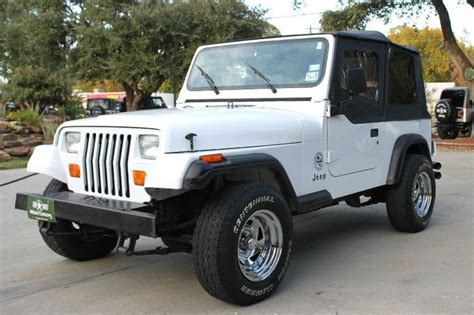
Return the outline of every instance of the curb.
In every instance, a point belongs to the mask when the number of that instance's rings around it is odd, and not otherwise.
[[[452,149],[474,150],[474,144],[468,143],[464,143],[448,142],[444,142],[436,141],[437,146],[441,148]]]

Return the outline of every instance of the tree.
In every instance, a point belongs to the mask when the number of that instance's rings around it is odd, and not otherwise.
[[[16,68],[15,73],[11,78],[6,88],[6,92],[8,99],[21,104],[25,104],[31,107],[39,108],[43,108],[47,105],[63,105],[66,97],[62,80],[55,75],[51,75],[45,68],[39,67],[26,66]]]
[[[358,29],[364,29],[366,24],[370,19],[377,18],[382,18],[388,21],[393,14],[405,17],[412,17],[434,9],[439,17],[444,43],[443,47],[456,68],[457,80],[460,84],[470,87],[471,91],[474,91],[474,71],[472,63],[460,47],[456,39],[452,30],[450,18],[447,10],[442,0],[399,1],[382,0],[363,2],[352,0],[339,1],[346,6],[341,10],[325,12],[320,21],[324,31],[335,30]],[[472,7],[474,4],[473,0],[466,2]]]
[[[454,80],[453,73],[455,70],[455,65],[450,59],[446,51],[442,49],[443,47],[443,35],[441,29],[434,29],[428,28],[418,29],[406,26],[390,29],[388,37],[393,41],[399,44],[411,46],[417,48],[422,58],[423,66],[423,74],[425,82],[441,82],[450,81]],[[468,55],[474,51],[474,47],[465,45],[464,43],[460,42],[459,44],[463,51]]]
[[[68,71],[68,54],[73,39],[69,17],[70,11],[68,5],[72,3],[64,0],[40,1],[29,0],[25,1],[13,1],[1,0],[0,5],[0,52],[1,56],[0,67],[0,75],[7,79],[9,83],[6,88],[8,99],[18,102],[43,107],[47,105],[60,105],[64,103],[70,94],[71,86],[71,78]]]
[[[231,0],[221,1],[217,4],[212,1],[195,1],[164,6],[160,0],[106,0],[100,1],[84,0],[81,6],[80,21],[77,28],[78,38],[75,56],[76,69],[82,80],[91,81],[110,80],[121,84],[126,93],[127,110],[135,110],[142,99],[158,89],[166,79],[172,91],[177,91],[186,72],[196,47],[205,43],[262,36],[269,28],[267,23],[262,20],[263,11],[250,9],[239,1]]]
[[[74,84],[73,88],[84,92],[93,92],[95,88],[106,92],[118,92],[122,91],[122,86],[119,84],[115,82],[108,80],[105,80],[101,81],[79,81]]]
[[[343,30],[364,30],[368,21],[368,17],[370,9],[370,3],[356,3],[342,10],[338,10],[334,11],[329,10],[324,12],[320,20],[321,29],[323,32],[327,32]]]
[[[96,81],[111,80],[121,84],[127,95],[127,109],[135,110],[140,100],[144,97],[145,93],[158,89],[164,79],[161,74],[158,53],[160,39],[156,34],[157,13],[160,5],[154,1],[112,0],[99,1],[85,0],[80,5],[79,23],[75,29],[79,35],[75,51],[73,56],[75,61],[75,70],[81,80],[88,81]],[[141,87],[143,81],[154,82],[154,86]]]

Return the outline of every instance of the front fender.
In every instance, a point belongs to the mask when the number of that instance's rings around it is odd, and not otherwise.
[[[35,148],[31,157],[27,165],[27,171],[46,175],[50,176],[64,183],[67,183],[67,175],[61,161],[58,150],[57,146],[53,145],[40,145]]]

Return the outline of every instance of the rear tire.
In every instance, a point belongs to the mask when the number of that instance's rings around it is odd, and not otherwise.
[[[76,232],[79,230],[93,230],[99,228],[89,225],[76,223],[68,220],[57,218],[57,223],[51,223],[39,221],[40,233],[43,239],[50,249],[60,255],[73,260],[84,261],[101,258],[109,254],[116,246],[118,238],[116,232],[109,230],[105,231],[105,235],[77,236],[49,234],[40,228],[49,226],[48,231],[54,233],[67,233]],[[46,196],[53,193],[68,190],[67,185],[57,180],[53,179],[45,189],[43,193]]]
[[[392,226],[399,231],[412,233],[422,231],[428,224],[432,216],[435,200],[436,190],[434,173],[431,164],[427,158],[422,155],[407,155],[402,175],[399,184],[388,188],[386,199],[386,206],[389,219]]]
[[[471,137],[472,133],[472,127],[473,126],[469,125],[467,126],[463,129],[460,132],[460,134],[464,137]]]
[[[450,127],[438,127],[437,130],[438,134],[441,139],[456,139],[458,135],[459,131],[457,129]]]
[[[271,295],[281,282],[287,270],[292,255],[293,233],[292,220],[287,203],[277,190],[267,185],[246,183],[227,187],[215,198],[208,201],[198,219],[194,233],[193,242],[193,257],[194,267],[199,281],[204,289],[211,295],[226,302],[241,305],[249,305],[260,301]]]

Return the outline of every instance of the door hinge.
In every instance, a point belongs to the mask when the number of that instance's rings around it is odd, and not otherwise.
[[[335,152],[333,151],[326,151],[325,154],[325,160],[326,164],[328,164],[334,162],[338,159]]]

